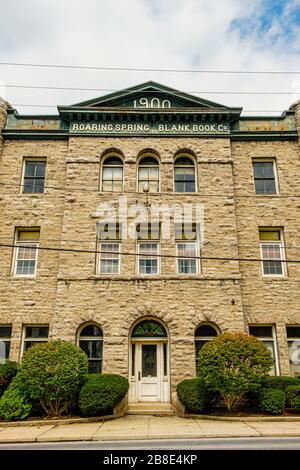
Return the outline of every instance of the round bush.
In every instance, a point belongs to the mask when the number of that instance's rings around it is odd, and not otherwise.
[[[296,409],[300,409],[300,384],[296,385],[287,386],[285,395],[286,401],[286,406],[289,407]]]
[[[113,409],[124,397],[128,391],[129,387],[129,384],[127,379],[121,376],[112,374],[88,374],[79,395],[79,409],[82,415],[87,416],[103,415],[111,413]]]
[[[86,354],[78,347],[68,342],[57,340],[32,346],[24,354],[21,367],[19,373],[21,379],[31,400],[38,400],[40,404],[48,416],[59,416],[64,413],[67,413],[69,407],[76,402],[76,398],[88,369],[88,362]]]
[[[300,385],[299,380],[298,378],[289,376],[266,376],[268,377],[264,377],[261,384],[263,389],[267,388],[278,389],[285,391],[286,391],[287,387],[297,385],[295,386]]]
[[[291,402],[291,407],[297,410],[300,410],[300,395],[298,394],[299,395],[295,396]]]
[[[18,376],[16,376],[11,382],[9,386],[3,394],[0,400],[0,418],[6,421],[18,420],[22,420],[27,418],[31,411],[32,406],[29,401],[28,397],[24,391],[22,385]]]
[[[193,379],[188,379],[184,380],[177,385],[177,395],[179,399],[186,408],[192,411],[201,412],[205,408],[206,400],[206,394],[205,383],[202,378],[197,378]]]
[[[246,392],[259,388],[262,377],[267,374],[271,366],[272,362],[271,354],[260,340],[252,336],[242,333],[225,333],[218,336],[204,345],[199,352],[199,374],[204,380],[207,387],[212,390],[220,393],[229,411],[236,407],[241,401]]]
[[[260,392],[259,401],[259,407],[260,411],[264,412],[264,413],[277,415],[278,414],[282,414],[285,406],[285,394],[283,390],[277,389],[273,389],[269,388],[271,389],[266,389]]]
[[[0,397],[2,394],[8,387],[14,376],[15,377],[17,373],[17,363],[12,361],[8,361],[8,362],[1,364],[0,362]]]

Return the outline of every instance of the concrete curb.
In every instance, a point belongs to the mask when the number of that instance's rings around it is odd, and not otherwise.
[[[29,427],[34,426],[53,425],[51,426],[60,425],[88,423],[99,422],[121,418],[124,414],[119,416],[113,415],[85,418],[69,418],[36,420],[20,421],[4,422],[0,421],[0,427],[14,427],[27,426]],[[241,422],[300,422],[300,416],[263,416],[227,417],[214,415],[185,414],[184,416],[176,415],[179,417],[183,418],[216,421]],[[139,414],[135,416],[148,416],[146,412],[144,415]],[[134,413],[129,415],[134,416]]]
[[[300,415],[294,417],[290,416],[262,416],[254,417],[256,416],[235,417],[213,416],[209,415],[189,414],[185,414],[183,418],[189,418],[205,420],[217,421],[240,422],[296,422],[294,421],[300,422]]]
[[[51,439],[37,437],[33,438],[13,439],[13,438],[0,441],[0,451],[1,449],[1,444],[8,444],[13,443],[17,444],[26,443],[48,443],[60,442],[58,443],[67,442],[91,442],[122,441],[129,441],[168,440],[205,439],[224,439],[247,438],[271,437],[286,438],[288,437],[293,438],[300,438],[300,431],[299,434],[277,433],[272,433],[265,432],[255,435],[252,433],[241,435],[237,433],[233,433],[229,435],[220,433],[218,434],[210,433],[194,436],[189,434],[175,435],[159,435],[143,437],[140,435],[129,435],[125,437],[124,435],[115,436],[91,437],[65,437],[56,438],[52,437]]]
[[[29,427],[36,426],[53,425],[51,426],[59,425],[76,424],[87,423],[98,422],[120,418],[122,416],[107,415],[105,416],[94,417],[86,418],[72,418],[52,419],[36,420],[20,421],[4,422],[0,421],[0,428],[4,427],[21,427],[27,426]]]

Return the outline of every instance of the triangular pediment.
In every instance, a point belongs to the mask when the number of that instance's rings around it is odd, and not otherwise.
[[[113,93],[90,100],[78,103],[72,106],[95,108],[93,107],[123,108],[137,108],[141,109],[154,108],[222,108],[229,109],[228,107],[221,104],[209,101],[204,99],[166,86],[155,82],[150,81],[145,83],[118,91]]]

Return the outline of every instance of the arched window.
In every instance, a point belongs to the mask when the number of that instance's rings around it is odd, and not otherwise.
[[[105,159],[102,165],[102,191],[115,191],[119,192],[123,190],[123,163],[120,157],[116,155],[111,155]]]
[[[193,161],[190,157],[183,155],[185,156],[180,156],[175,160],[174,169],[175,188],[175,192],[179,192],[183,193],[188,192],[195,192],[196,190],[195,170],[195,166]]]
[[[102,365],[103,343],[103,334],[101,328],[94,324],[89,324],[81,329],[79,335],[79,346],[86,354],[88,358],[89,369],[89,373],[102,373]]]
[[[159,192],[159,164],[156,158],[149,155],[144,157],[139,161],[138,170],[138,191],[142,193],[146,186],[149,190],[149,192]]]
[[[213,339],[219,334],[218,330],[214,327],[210,325],[206,324],[204,324],[199,326],[196,330],[195,335],[195,347],[196,369],[196,373],[198,376],[198,356],[199,352],[203,346],[204,344]]]

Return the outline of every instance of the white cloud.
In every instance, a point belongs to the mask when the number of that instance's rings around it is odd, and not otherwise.
[[[286,24],[286,30],[280,18],[274,17],[269,29],[265,32],[259,31],[259,18],[264,12],[264,0],[144,0],[84,0],[22,0],[0,0],[1,17],[6,20],[1,23],[0,36],[0,61],[154,68],[268,70],[299,70],[299,36],[295,36],[300,25]],[[0,65],[0,81],[9,84],[20,84],[120,89],[150,80],[154,80],[185,91],[275,91],[292,92],[299,91],[298,77],[289,75],[227,75],[145,72],[125,72],[7,67]],[[85,100],[103,93],[83,92],[32,90],[7,88],[7,99],[12,103],[67,104]],[[296,100],[297,95],[231,95],[203,94],[204,98],[234,106],[242,106],[246,109],[269,110],[274,109],[283,110]],[[283,16],[288,17],[298,6],[299,0],[287,1]],[[20,112],[55,112],[54,108],[47,109],[18,107]],[[251,28],[247,32],[231,27],[249,21]]]

